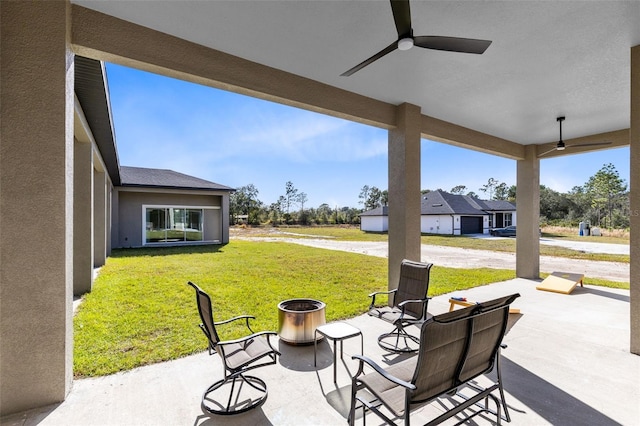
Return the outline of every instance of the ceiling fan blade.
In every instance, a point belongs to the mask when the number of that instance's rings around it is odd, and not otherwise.
[[[409,0],[390,0],[393,15],[398,35],[398,39],[405,38],[403,37],[411,36],[412,31],[411,20],[411,16]]]
[[[569,145],[566,145],[565,149],[567,149],[577,147],[597,146],[601,146],[610,145],[613,143],[609,141],[605,141],[603,142],[597,142],[585,143]],[[542,157],[552,152],[557,150],[557,147],[552,149],[544,152],[538,155],[538,158]]]
[[[420,47],[430,49],[457,52],[466,53],[481,54],[485,52],[492,42],[493,41],[487,40],[473,39],[442,36],[416,36],[414,39],[414,44]]]
[[[540,158],[548,154],[557,150],[558,149],[554,147],[554,148],[537,155],[538,158]]]
[[[381,51],[357,65],[345,72],[340,75],[343,76],[349,76],[360,70],[370,64],[386,55],[391,52],[397,49],[397,41],[394,41],[393,43]]]
[[[609,141],[604,141],[602,142],[597,142],[585,143],[569,145],[565,146],[568,148],[577,147],[596,146],[599,146],[610,145],[613,143]]]

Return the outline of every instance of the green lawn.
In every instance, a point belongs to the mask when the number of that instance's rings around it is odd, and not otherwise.
[[[288,298],[315,298],[327,303],[326,318],[330,321],[356,316],[365,312],[369,301],[367,295],[373,291],[387,289],[387,259],[351,253],[319,249],[281,242],[233,241],[225,246],[201,246],[115,250],[95,281],[93,291],[85,296],[74,319],[74,372],[76,377],[99,376],[189,355],[206,349],[206,341],[200,330],[194,290],[186,284],[190,279],[209,293],[212,298],[216,321],[242,314],[251,314],[257,317],[253,324],[255,330],[277,330],[277,303]],[[429,295],[433,296],[515,278],[515,272],[510,270],[445,268],[436,265],[432,268]],[[223,340],[237,338],[244,332],[239,325],[230,325],[221,332]],[[629,284],[589,278],[587,284],[629,289]]]
[[[181,357],[206,349],[206,341],[200,330],[194,290],[186,284],[190,279],[211,295],[216,320],[247,313],[257,316],[254,330],[277,330],[277,303],[288,298],[314,298],[327,302],[326,321],[356,316],[366,311],[369,292],[387,288],[387,259],[350,253],[311,248],[293,244],[235,241],[227,245],[217,246],[116,250],[101,270],[92,292],[86,295],[74,320],[74,370],[76,377],[104,375],[144,365]],[[432,296],[514,278],[514,271],[487,269],[462,270],[435,266],[432,270],[429,294]],[[224,330],[224,340],[240,337],[242,329],[230,326]]]

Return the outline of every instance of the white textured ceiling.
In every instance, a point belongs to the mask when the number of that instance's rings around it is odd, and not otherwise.
[[[440,35],[493,40],[492,44],[482,56],[414,48],[408,51],[395,51],[350,77],[340,77],[341,73],[392,43],[397,37],[389,1],[271,1],[121,1],[73,0],[77,4],[237,56],[393,104],[408,102],[420,106],[424,114],[519,143],[527,144],[551,142],[558,139],[557,115],[566,115],[562,136],[567,139],[628,128],[630,111],[630,47],[640,44],[640,1],[411,1],[414,35]]]

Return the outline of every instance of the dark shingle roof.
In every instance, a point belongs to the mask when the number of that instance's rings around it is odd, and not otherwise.
[[[484,215],[490,211],[516,211],[515,205],[507,201],[497,200],[480,200],[471,196],[451,194],[437,189],[422,196],[421,205],[421,215],[434,215],[449,214],[472,215]],[[362,213],[361,216],[373,216],[388,215],[386,205],[384,208],[380,207]]]
[[[120,166],[121,186],[128,187],[134,186],[143,187],[176,188],[185,189],[210,190],[233,191],[234,189],[226,186],[195,177],[176,172],[171,170]]]
[[[362,213],[361,212],[360,216],[387,216],[388,214],[388,207],[386,206],[382,206]]]
[[[483,201],[486,206],[485,210],[490,211],[515,211],[516,209],[515,205],[509,201],[503,200],[486,200]]]

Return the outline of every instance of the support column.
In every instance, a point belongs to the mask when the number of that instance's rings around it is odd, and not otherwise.
[[[93,206],[93,228],[94,250],[93,258],[94,258],[93,266],[98,267],[103,266],[106,262],[107,218],[107,214],[106,210],[107,206],[107,185],[106,172],[94,169],[93,176],[94,181]]]
[[[539,228],[540,194],[540,161],[537,157],[536,147],[528,144],[525,148],[525,159],[517,161],[517,170],[516,217],[517,227],[516,250],[516,276],[522,278],[535,279],[539,278],[540,270]]]
[[[388,240],[389,248],[388,265],[389,289],[397,288],[400,270],[400,263],[404,258],[420,262],[421,253],[420,232],[420,172],[421,112],[418,106],[407,104],[403,104],[397,107],[396,120],[397,126],[389,132],[388,148],[389,198],[389,221]]]
[[[0,416],[63,401],[70,390],[73,376],[72,349],[73,237],[73,97],[74,57],[70,49],[70,3],[66,1],[2,1],[0,7],[0,134],[0,343]]]
[[[79,296],[91,291],[93,282],[93,196],[93,155],[91,142],[81,142],[77,140],[74,143],[74,268],[74,295]]]
[[[630,221],[630,336],[630,352],[640,355],[640,45],[631,48],[631,89],[630,100],[631,104],[630,123],[630,210],[631,214]]]
[[[230,218],[229,220],[230,215],[229,212],[230,208],[229,203],[229,196],[221,196],[221,214],[222,212],[221,222],[222,226],[221,241],[224,244],[228,244],[230,239],[229,230],[230,222],[229,224]]]

